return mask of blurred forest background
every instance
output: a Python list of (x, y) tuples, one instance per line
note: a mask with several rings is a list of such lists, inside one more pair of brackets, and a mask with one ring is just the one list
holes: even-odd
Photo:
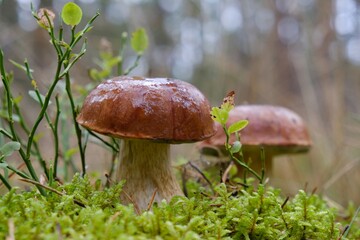
[[(315, 188), (326, 197), (335, 202), (345, 205), (350, 201), (360, 203), (360, 56), (360, 1), (351, 0), (174, 0), (79, 0), (75, 3), (80, 5), (87, 21), (98, 9), (101, 14), (88, 38), (88, 51), (72, 73), (76, 82), (87, 82), (89, 68), (95, 66), (94, 60), (98, 55), (100, 41), (104, 37), (113, 44), (113, 49), (119, 49), (121, 32), (125, 31), (132, 32), (138, 27), (144, 27), (149, 35), (150, 45), (138, 67), (132, 74), (153, 77), (172, 77), (191, 82), (201, 90), (210, 100), (212, 105), (219, 105), (227, 91), (236, 90), (236, 104), (244, 103), (280, 105), (291, 109), (300, 114), (307, 123), (313, 142), (312, 150), (307, 154), (279, 157), (275, 159), (273, 185), (282, 188), (288, 195), (307, 185), (309, 191)], [(0, 0), (0, 45), (5, 53), (5, 57), (20, 62), (26, 57), (33, 69), (40, 88), (46, 88), (52, 76), (56, 62), (56, 55), (49, 43), (46, 31), (38, 27), (30, 12), (30, 0)], [(16, 93), (26, 96), (31, 85), (24, 75), (7, 62), (7, 68), (15, 71)], [(194, 161), (200, 157), (193, 145), (175, 146), (174, 161), (182, 155)], [(44, 7), (52, 9), (58, 15), (66, 0), (31, 0), (35, 8)], [(102, 169), (88, 161), (89, 169), (94, 171)], [(101, 160), (99, 164), (106, 170), (109, 162)], [(129, 52), (127, 60), (131, 62), (137, 57)], [(30, 104), (31, 100), (23, 101), (23, 105)], [(31, 119), (30, 111), (27, 117)]]

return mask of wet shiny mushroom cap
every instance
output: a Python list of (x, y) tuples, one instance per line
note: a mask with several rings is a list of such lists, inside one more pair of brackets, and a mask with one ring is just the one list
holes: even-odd
[(77, 118), (77, 122), (84, 127), (99, 133), (120, 138), (153, 140), (161, 142), (177, 143), (198, 141), (203, 140), (211, 136), (215, 133), (213, 121), (210, 116), (210, 107), (208, 101), (199, 90), (189, 83), (174, 79), (158, 78), (127, 77), (120, 76), (106, 81), (97, 86), (86, 98), (81, 111)]
[[(284, 107), (265, 105), (241, 105), (236, 107), (230, 112), (229, 116), (228, 125), (237, 121), (244, 119), (249, 121), (249, 125), (240, 132), (240, 140), (244, 148), (255, 148), (261, 146), (279, 153), (292, 152), (304, 152), (308, 150), (311, 144), (311, 142), (306, 125), (298, 114)], [(217, 133), (212, 137), (200, 143), (200, 148), (207, 146), (223, 147), (226, 140), (226, 137), (220, 125), (216, 123)], [(230, 140), (230, 144), (236, 139), (233, 135)]]

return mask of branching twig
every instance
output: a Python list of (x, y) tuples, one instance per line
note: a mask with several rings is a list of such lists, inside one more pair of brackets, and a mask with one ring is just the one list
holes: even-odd
[(190, 161), (189, 160), (188, 164), (199, 173), (208, 184), (211, 189), (214, 194), (215, 192), (215, 191), (210, 181), (200, 169)]
[(134, 207), (135, 212), (139, 215), (141, 214), (141, 212), (140, 208), (139, 208), (137, 203), (130, 197), (126, 191), (122, 190), (122, 191), (124, 194), (133, 205)]

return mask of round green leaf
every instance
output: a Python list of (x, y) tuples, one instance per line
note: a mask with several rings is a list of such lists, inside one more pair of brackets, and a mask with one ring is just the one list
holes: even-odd
[(82, 11), (80, 7), (76, 4), (72, 2), (68, 2), (70, 3), (65, 4), (62, 10), (61, 14), (62, 20), (63, 20), (65, 24), (72, 26), (79, 24), (82, 18)]
[(1, 169), (6, 169), (8, 166), (9, 165), (5, 162), (1, 162), (0, 165), (0, 169), (3, 168)]
[(18, 142), (12, 141), (10, 142), (9, 142), (4, 145), (0, 148), (0, 152), (3, 156), (7, 157), (11, 155), (14, 151), (18, 151), (20, 148), (20, 143)]
[(220, 124), (224, 126), (227, 122), (229, 117), (229, 112), (227, 110), (223, 109), (219, 109), (219, 118)]
[(210, 113), (214, 121), (215, 121), (219, 123), (224, 127), (227, 121), (229, 116), (229, 112), (224, 109), (217, 107), (213, 107)]
[[(29, 94), (31, 98), (33, 98), (36, 102), (40, 103), (40, 98), (42, 103), (43, 102), (45, 101), (45, 96), (39, 93), (39, 97), (37, 94), (34, 90), (29, 90), (28, 94)], [(51, 101), (49, 101), (49, 104), (51, 104)]]
[(147, 49), (148, 45), (148, 37), (146, 32), (145, 29), (141, 28), (139, 28), (139, 29), (132, 33), (131, 44), (131, 45), (133, 49), (137, 54), (141, 54)]
[(239, 141), (235, 141), (231, 147), (231, 149), (230, 149), (232, 153), (236, 153), (240, 151), (241, 150), (241, 146), (242, 146), (240, 142)]

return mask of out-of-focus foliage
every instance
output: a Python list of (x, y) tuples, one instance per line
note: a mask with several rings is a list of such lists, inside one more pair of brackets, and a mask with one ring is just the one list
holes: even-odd
[(148, 45), (148, 38), (146, 33), (144, 29), (142, 28), (141, 28), (134, 32), (133, 32), (131, 40), (131, 45), (133, 49), (137, 54), (142, 55), (145, 50), (147, 49)]

